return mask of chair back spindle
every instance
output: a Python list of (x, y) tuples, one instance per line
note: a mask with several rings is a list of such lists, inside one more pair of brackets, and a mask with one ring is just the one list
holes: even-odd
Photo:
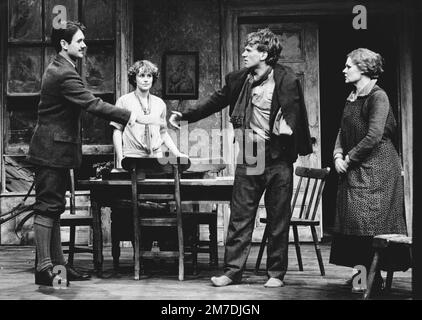
[(298, 218), (301, 219), (311, 220), (315, 220), (316, 215), (322, 194), (324, 187), (325, 183), (325, 179), (328, 175), (330, 171), (330, 168), (321, 169), (301, 167), (296, 167), (295, 173), (299, 178), (299, 179), (292, 203), (292, 213), (294, 213), (297, 201), (300, 193), (303, 193), (299, 210)]

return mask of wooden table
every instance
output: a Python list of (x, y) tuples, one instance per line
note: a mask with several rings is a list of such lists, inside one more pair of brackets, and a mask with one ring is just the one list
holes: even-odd
[[(103, 254), (103, 243), (101, 223), (101, 207), (112, 207), (118, 200), (131, 199), (131, 182), (128, 178), (127, 180), (78, 180), (78, 190), (89, 190), (93, 220), (93, 235), (94, 267), (98, 275), (102, 276)], [(199, 201), (208, 201), (214, 203), (229, 203), (232, 195), (233, 177), (219, 177), (212, 179), (180, 179), (181, 195), (181, 199), (183, 203)], [(138, 180), (138, 191), (142, 198), (142, 194), (150, 194), (171, 193), (174, 187), (174, 179), (145, 179), (143, 180)]]

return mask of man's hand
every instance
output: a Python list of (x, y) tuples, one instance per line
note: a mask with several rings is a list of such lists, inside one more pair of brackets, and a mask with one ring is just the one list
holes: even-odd
[(169, 122), (172, 126), (177, 128), (180, 129), (180, 125), (179, 123), (182, 117), (182, 114), (180, 112), (176, 111), (172, 111), (172, 113), (169, 119)]
[(346, 173), (347, 169), (348, 169), (348, 165), (346, 161), (340, 158), (336, 158), (335, 163), (335, 168), (337, 172), (337, 173), (342, 174), (342, 173)]

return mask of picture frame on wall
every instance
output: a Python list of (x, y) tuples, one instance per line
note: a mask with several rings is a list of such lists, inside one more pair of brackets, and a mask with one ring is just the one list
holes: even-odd
[(181, 100), (198, 99), (199, 69), (199, 56), (198, 52), (186, 51), (166, 51), (163, 56), (162, 76), (163, 86), (163, 98), (170, 100)]

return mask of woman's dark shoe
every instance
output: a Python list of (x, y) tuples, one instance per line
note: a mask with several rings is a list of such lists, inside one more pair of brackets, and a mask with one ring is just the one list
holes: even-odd
[(67, 265), (66, 266), (67, 275), (66, 276), (68, 281), (83, 281), (88, 280), (92, 277), (88, 274), (79, 272), (72, 268), (71, 266)]
[(56, 275), (52, 272), (52, 268), (50, 267), (45, 270), (41, 271), (35, 271), (35, 284), (40, 285), (49, 286), (53, 286), (53, 281)]

